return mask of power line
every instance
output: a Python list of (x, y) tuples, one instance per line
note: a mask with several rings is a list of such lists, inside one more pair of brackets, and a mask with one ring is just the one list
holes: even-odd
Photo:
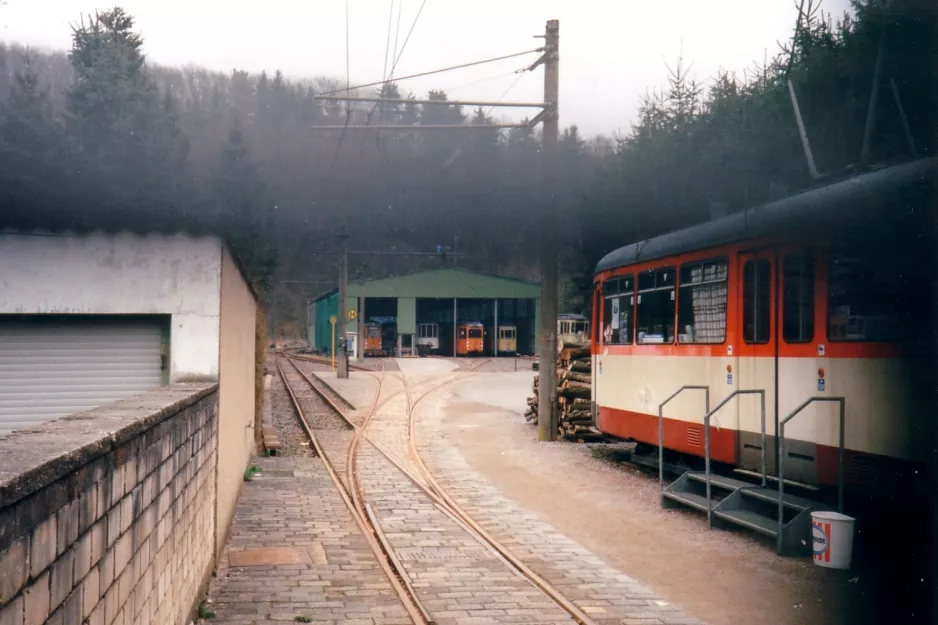
[[(531, 50), (487, 59), (428, 71), (396, 78), (395, 81), (401, 81), (455, 70), (508, 59), (544, 51), (541, 47)], [(341, 89), (322, 92), (318, 95), (332, 95), (343, 91), (360, 89), (383, 84), (386, 81), (376, 81), (369, 83), (362, 84), (346, 89)]]
[(348, 95), (350, 91), (350, 53), (349, 20), (349, 0), (346, 0), (345, 5), (345, 13), (346, 21), (345, 19), (346, 51), (346, 58), (347, 80), (346, 91)]
[[(399, 0), (398, 5), (398, 11), (397, 24), (395, 32), (394, 51), (392, 58), (396, 59), (398, 56), (398, 42), (400, 30), (400, 26), (403, 4), (403, 0)], [(392, 76), (393, 74), (393, 68), (392, 70)]]
[(387, 75), (387, 71), (388, 57), (390, 49), (391, 31), (393, 21), (394, 7), (394, 0), (391, 0), (389, 16), (388, 28), (386, 40), (386, 46), (384, 62), (383, 75), (386, 81)]
[[(349, 127), (351, 116), (351, 109), (347, 101), (345, 120), (343, 132), (340, 134), (333, 157), (327, 170), (326, 177), (326, 182), (330, 179), (335, 166), (346, 134), (345, 129)], [(345, 4), (346, 12), (346, 56), (347, 78), (346, 95), (350, 96), (350, 53), (349, 20), (349, 0), (346, 0)]]
[(428, 0), (423, 0), (423, 1), (403, 43), (400, 52), (393, 62), (391, 73), (392, 75), (397, 66), (417, 23), (422, 12)]

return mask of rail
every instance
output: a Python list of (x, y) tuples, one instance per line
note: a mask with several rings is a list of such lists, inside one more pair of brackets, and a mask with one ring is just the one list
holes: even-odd
[(709, 413), (710, 394), (710, 390), (709, 386), (703, 385), (684, 385), (658, 405), (658, 438), (659, 468), (659, 487), (660, 493), (664, 493), (663, 460), (663, 407), (685, 390), (701, 390), (705, 391), (705, 411)]
[(707, 518), (708, 528), (712, 527), (711, 469), (710, 418), (732, 399), (738, 395), (747, 395), (756, 394), (760, 395), (761, 433), (761, 463), (762, 487), (766, 486), (767, 481), (766, 472), (766, 437), (765, 414), (765, 389), (739, 389), (732, 392), (704, 416), (705, 458), (706, 489), (707, 507)]
[(777, 552), (781, 555), (782, 547), (784, 476), (785, 441), (784, 429), (786, 424), (806, 407), (814, 402), (839, 402), (839, 454), (838, 477), (838, 512), (843, 513), (844, 505), (844, 465), (845, 443), (845, 397), (823, 397), (815, 396), (807, 399), (779, 423), (779, 446), (778, 469), (779, 486)]

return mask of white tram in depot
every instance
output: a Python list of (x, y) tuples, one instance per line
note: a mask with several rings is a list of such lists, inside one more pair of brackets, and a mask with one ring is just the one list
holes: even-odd
[[(593, 327), (593, 385), (598, 429), (607, 434), (639, 442), (639, 451), (657, 454), (659, 405), (684, 385), (708, 387), (711, 408), (736, 390), (763, 390), (766, 434), (765, 454), (768, 474), (776, 473), (779, 423), (795, 413), (784, 429), (784, 478), (816, 486), (838, 485), (840, 436), (838, 403), (816, 401), (797, 411), (810, 397), (845, 398), (844, 471), (848, 491), (893, 489), (924, 473), (933, 410), (927, 377), (936, 334), (929, 317), (929, 291), (934, 281), (934, 254), (925, 235), (934, 231), (935, 182), (938, 159), (928, 158), (882, 168), (828, 184), (762, 206), (615, 250), (600, 261), (594, 274)], [(739, 471), (761, 472), (763, 453), (761, 403), (757, 395), (737, 395), (710, 418), (711, 461)], [(704, 392), (688, 389), (663, 408), (663, 442), (666, 456), (691, 460), (705, 455)]]
[(416, 343), (418, 351), (421, 355), (428, 354), (437, 354), (440, 350), (440, 326), (436, 323), (419, 323), (417, 326), (417, 332)]

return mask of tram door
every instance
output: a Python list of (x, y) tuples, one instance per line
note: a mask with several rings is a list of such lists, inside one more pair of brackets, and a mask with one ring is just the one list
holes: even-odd
[[(778, 378), (778, 411), (780, 420), (791, 414), (807, 397), (828, 395), (824, 310), (826, 275), (826, 250), (801, 247), (783, 247), (778, 254), (781, 299), (778, 308), (781, 317), (776, 337), (779, 343)], [(786, 425), (785, 458), (785, 478), (811, 484), (817, 483), (816, 442), (819, 428), (837, 427), (834, 406), (815, 403), (806, 407)]]
[[(769, 473), (775, 473), (776, 394), (777, 372), (777, 291), (776, 250), (761, 250), (757, 252), (739, 254), (736, 300), (738, 325), (736, 334), (737, 338), (736, 379), (733, 390), (765, 390), (766, 468)], [(736, 400), (739, 412), (738, 463), (744, 469), (761, 472), (762, 455), (760, 399), (758, 395), (739, 395)]]

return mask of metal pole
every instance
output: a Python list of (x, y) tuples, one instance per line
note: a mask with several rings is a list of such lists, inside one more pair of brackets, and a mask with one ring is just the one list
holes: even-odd
[(845, 477), (844, 473), (845, 459), (845, 398), (839, 400), (840, 407), (839, 422), (839, 463), (838, 486), (838, 512), (844, 513), (844, 497)]
[(331, 361), (331, 367), (333, 371), (336, 370), (336, 356), (335, 352), (336, 340), (336, 322), (331, 320), (330, 319), (330, 323), (332, 332), (332, 338)]
[(347, 292), (348, 235), (343, 231), (337, 236), (342, 243), (343, 251), (341, 259), (340, 268), (337, 315), (339, 345), (337, 378), (348, 378), (348, 356), (346, 347)]
[(708, 504), (707, 515), (707, 519), (708, 529), (712, 527), (712, 514), (711, 491), (711, 478), (710, 457), (711, 453), (710, 430), (710, 416), (709, 412), (704, 418), (705, 436), (705, 462), (706, 484), (706, 495)]
[(453, 300), (453, 357), (455, 358), (457, 355), (457, 300), (455, 297)]
[(787, 84), (795, 115), (799, 133), (807, 161), (809, 172), (812, 178), (817, 179), (821, 177), (817, 170), (813, 155), (803, 121), (797, 99), (792, 82), (789, 78)]
[(765, 390), (759, 390), (761, 413), (761, 457), (762, 479), (762, 487), (767, 486), (766, 465), (766, 434), (765, 411)]
[(559, 49), (559, 20), (548, 20), (545, 31), (544, 76), (544, 102), (546, 106), (543, 127), (544, 164), (543, 179), (544, 201), (544, 214), (541, 221), (542, 230), (541, 237), (540, 262), (542, 278), (541, 291), (541, 322), (539, 348), (539, 366), (538, 439), (542, 441), (556, 440), (557, 430), (554, 417), (556, 401), (557, 313), (558, 296), (556, 247), (554, 241), (556, 236), (554, 188), (558, 137)]
[(779, 424), (779, 436), (778, 447), (779, 451), (778, 464), (779, 489), (778, 508), (777, 548), (777, 553), (781, 555), (782, 551), (783, 513), (784, 509), (783, 501), (784, 499), (784, 463), (785, 451), (784, 422)]
[(494, 323), (493, 346), (493, 354), (496, 358), (498, 355), (499, 332), (498, 325), (498, 300), (496, 297), (494, 300)]
[(877, 57), (875, 65), (871, 93), (865, 125), (864, 135), (861, 152), (861, 163), (866, 166), (869, 162), (871, 149), (870, 144), (872, 134), (875, 124), (875, 116), (878, 100), (880, 85), (880, 79), (884, 57), (885, 25), (881, 33)]
[(890, 83), (895, 102), (900, 116), (906, 140), (907, 141), (910, 153), (913, 157), (917, 157), (917, 151), (906, 114), (904, 109), (896, 83), (894, 78), (890, 78)]
[(365, 324), (366, 316), (366, 312), (364, 288), (364, 283), (360, 287), (358, 318), (358, 344), (357, 357), (360, 362), (365, 360), (366, 331)]
[(663, 493), (664, 488), (663, 469), (663, 405), (659, 405), (658, 416), (658, 440), (659, 462), (659, 492)]

